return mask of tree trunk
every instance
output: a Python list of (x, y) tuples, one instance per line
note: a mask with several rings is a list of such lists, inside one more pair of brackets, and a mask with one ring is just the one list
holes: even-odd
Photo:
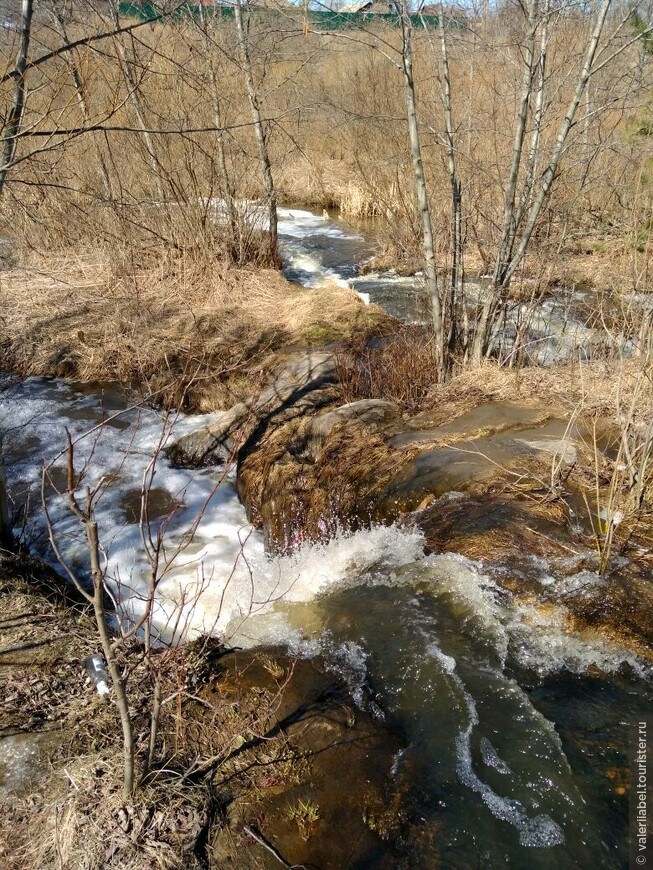
[(466, 353), (468, 335), (465, 327), (460, 335), (460, 327), (467, 325), (464, 294), (463, 242), (462, 233), (462, 186), (457, 170), (455, 148), (450, 69), (444, 18), (444, 5), (440, 3), (439, 35), (442, 60), (441, 92), (444, 110), (445, 128), (445, 146), (447, 157), (447, 163), (451, 192), (451, 260), (449, 305), (444, 317), (448, 323), (448, 351), (453, 352), (459, 338)]
[[(90, 125), (91, 119), (82, 78), (80, 71), (73, 57), (66, 56), (65, 62), (70, 72), (75, 89), (78, 103), (84, 124)], [(99, 148), (98, 153), (98, 159), (105, 198), (109, 202), (113, 199), (109, 172), (103, 152)], [(64, 45), (69, 42), (64, 19), (59, 9), (53, 6), (51, 13), (54, 22), (54, 26)]]
[(206, 18), (203, 5), (201, 3), (198, 7), (199, 20), (203, 33), (207, 56), (206, 60), (209, 72), (212, 105), (216, 132), (216, 146), (219, 170), (221, 175), (220, 184), (220, 193), (224, 201), (231, 237), (231, 242), (234, 254), (240, 262), (242, 255), (239, 242), (240, 237), (238, 216), (235, 204), (235, 197), (227, 166), (220, 95), (216, 73), (211, 55), (212, 51)]
[(473, 364), (479, 365), (489, 346), (495, 315), (501, 307), (504, 290), (504, 276), (511, 256), (516, 234), (515, 209), (519, 172), (521, 165), (533, 84), (535, 39), (538, 23), (538, 0), (528, 0), (527, 12), (528, 20), (519, 107), (514, 137), (511, 164), (504, 199), (504, 210), (501, 233), (489, 298), (483, 304), (476, 327), (472, 355)]
[(541, 186), (532, 205), (516, 251), (506, 271), (505, 281), (509, 281), (525, 256), (535, 225), (543, 207), (549, 197), (560, 161), (581, 100), (591, 76), (599, 42), (612, 0), (603, 0), (588, 46), (584, 63), (572, 98), (559, 130), (551, 156), (542, 177)]
[(412, 57), (412, 24), (406, 1), (402, 0), (398, 5), (402, 35), (402, 63), (409, 138), (415, 188), (415, 194), (421, 222), (426, 284), (430, 299), (436, 352), (436, 359), (438, 379), (443, 382), (446, 374), (448, 357), (445, 341), (443, 317), (437, 275), (432, 224), (422, 158), (417, 116)]
[[(131, 104), (139, 126), (141, 130), (148, 161), (154, 180), (158, 199), (162, 203), (165, 199), (162, 168), (158, 159), (152, 135), (147, 127), (144, 109), (138, 83), (132, 71), (132, 66), (121, 38), (116, 38), (115, 42), (120, 68), (128, 90), (128, 99)], [(114, 25), (119, 29), (119, 9), (115, 0), (110, 0), (110, 8)]]
[(109, 630), (106, 619), (106, 612), (104, 600), (104, 576), (101, 568), (99, 542), (97, 524), (93, 518), (90, 494), (88, 498), (87, 517), (85, 524), (88, 548), (91, 562), (91, 571), (94, 592), (93, 599), (93, 607), (103, 652), (114, 690), (123, 733), (123, 798), (126, 802), (132, 796), (135, 786), (135, 748), (132, 722), (128, 704), (126, 686), (115, 659)]
[(0, 161), (0, 197), (3, 192), (7, 174), (14, 157), (24, 111), (27, 91), (25, 74), (30, 43), (33, 8), (33, 0), (22, 0), (21, 13), (21, 28), (19, 45), (16, 62), (12, 76), (14, 80), (14, 86), (11, 105), (4, 132), (2, 154)]
[[(531, 96), (534, 75), (533, 48), (537, 20), (533, 18), (537, 0), (532, 0), (529, 9), (529, 26), (521, 104), (513, 153), (513, 162), (506, 195), (503, 229), (490, 297), (483, 306), (477, 327), (472, 360), (477, 364), (491, 351), (492, 337), (504, 313), (505, 296), (514, 274), (523, 261), (539, 217), (550, 195), (561, 158), (581, 100), (593, 71), (598, 46), (612, 0), (603, 0), (598, 11), (574, 93), (562, 122), (546, 167), (540, 177), (536, 192), (528, 206), (534, 187), (534, 169), (538, 154), (544, 97), (544, 68), (541, 69), (540, 89), (536, 97), (534, 126), (526, 174), (518, 208), (515, 205), (518, 173), (525, 133), (525, 116)], [(544, 32), (539, 64), (544, 63), (548, 34)], [(518, 229), (523, 220), (523, 228)]]
[(254, 81), (245, 24), (242, 12), (242, 0), (235, 0), (234, 8), (241, 60), (256, 139), (266, 195), (268, 210), (269, 234), (269, 249), (270, 257), (274, 262), (277, 257), (277, 239), (278, 235), (277, 222), (277, 200), (266, 136), (261, 117), (259, 98)]

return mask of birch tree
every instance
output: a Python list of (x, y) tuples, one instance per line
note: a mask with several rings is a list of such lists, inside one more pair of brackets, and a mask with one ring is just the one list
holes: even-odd
[(401, 67), (403, 75), (409, 143), (414, 177), (415, 195), (421, 226), (426, 287), (430, 302), (435, 345), (438, 380), (444, 380), (447, 369), (447, 353), (444, 330), (443, 309), (437, 271), (432, 219), (424, 171), (417, 112), (413, 65), (413, 29), (408, 0), (398, 0), (397, 5), (401, 28)]
[(7, 173), (13, 161), (15, 153), (27, 96), (27, 88), (26, 75), (31, 34), (33, 11), (33, 0), (22, 0), (21, 7), (21, 13), (20, 36), (15, 65), (11, 75), (14, 81), (12, 99), (3, 134), (2, 147), (2, 154), (0, 158), (0, 197), (4, 191)]
[(269, 254), (272, 261), (276, 261), (277, 255), (278, 220), (277, 215), (277, 196), (274, 182), (266, 132), (261, 116), (260, 97), (254, 80), (253, 69), (249, 45), (249, 17), (243, 15), (243, 5), (242, 0), (235, 0), (234, 9), (241, 64), (246, 86), (251, 115), (255, 134), (266, 196), (269, 230)]
[[(514, 135), (512, 159), (505, 189), (503, 218), (490, 292), (481, 308), (476, 328), (472, 361), (477, 364), (492, 351), (493, 338), (503, 318), (510, 284), (526, 255), (539, 219), (551, 195), (562, 159), (569, 145), (570, 133), (578, 120), (579, 110), (592, 76), (609, 64), (636, 39), (640, 39), (652, 29), (646, 27), (631, 40), (616, 42), (631, 16), (630, 9), (616, 23), (614, 29), (602, 42), (613, 0), (601, 0), (591, 6), (593, 16), (589, 35), (571, 97), (548, 155), (542, 153), (541, 136), (543, 125), (546, 82), (546, 61), (552, 15), (559, 15), (559, 10), (553, 11), (548, 0), (524, 0), (523, 8), (527, 23), (523, 54), (522, 85)], [(530, 142), (527, 149), (529, 119), (531, 124)]]

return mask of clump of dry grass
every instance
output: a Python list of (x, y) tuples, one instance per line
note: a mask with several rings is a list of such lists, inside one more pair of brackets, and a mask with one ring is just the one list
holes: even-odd
[(99, 870), (111, 867), (123, 870), (190, 870), (205, 866), (196, 851), (206, 824), (209, 796), (208, 787), (184, 782), (181, 778), (168, 776), (140, 790), (137, 801), (125, 806), (120, 793), (120, 759), (118, 755), (104, 752), (80, 756), (70, 760), (64, 770), (55, 772), (46, 783), (45, 794), (36, 795), (29, 824), (33, 835), (25, 842), (20, 867), (27, 868), (57, 867), (63, 870)]
[[(449, 421), (476, 406), (488, 401), (522, 401), (526, 404), (536, 401), (549, 409), (552, 415), (567, 416), (581, 408), (585, 417), (601, 417), (607, 425), (612, 421), (616, 424), (619, 406), (618, 397), (628, 396), (647, 366), (643, 358), (632, 358), (619, 361), (601, 360), (579, 363), (573, 362), (547, 367), (504, 368), (489, 362), (477, 369), (462, 372), (445, 384), (434, 386), (423, 404), (424, 411), (428, 416), (430, 425), (435, 426)], [(642, 405), (638, 412), (644, 420), (650, 412), (651, 406)]]
[(310, 344), (370, 329), (381, 313), (365, 307), (354, 293), (333, 285), (310, 291), (291, 284), (273, 270), (253, 270), (230, 267), (219, 261), (162, 253), (158, 262), (135, 262), (101, 249), (32, 256), (25, 264), (1, 274), (0, 291), (4, 339), (0, 364), (23, 375), (62, 376), (87, 380), (114, 380), (155, 393), (165, 404), (207, 410), (230, 405), (244, 397), (273, 352), (285, 344)]

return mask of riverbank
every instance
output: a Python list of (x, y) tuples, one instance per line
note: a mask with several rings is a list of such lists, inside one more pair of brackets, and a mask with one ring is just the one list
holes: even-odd
[[(402, 744), (352, 701), (341, 678), (315, 659), (300, 659), (274, 649), (229, 654), (206, 642), (163, 652), (161, 735), (168, 752), (130, 803), (121, 798), (121, 733), (115, 704), (99, 696), (86, 675), (84, 660), (97, 651), (98, 641), (91, 616), (44, 566), (26, 557), (5, 555), (0, 562), (0, 663), (2, 748), (0, 755), (0, 859), (7, 870), (94, 867), (147, 868), (256, 868), (276, 866), (272, 848), (293, 863), (316, 862), (324, 868), (342, 868), (350, 856), (388, 861), (401, 840), (401, 787), (388, 779), (393, 757)], [(121, 664), (131, 672), (128, 691), (141, 752), (151, 698), (138, 646), (130, 648)], [(332, 788), (331, 771), (337, 767), (344, 772), (337, 792)]]
[(202, 412), (228, 407), (253, 392), (278, 357), (293, 347), (319, 346), (338, 340), (363, 341), (387, 327), (390, 319), (376, 306), (364, 306), (357, 294), (332, 282), (317, 289), (298, 288), (273, 269), (236, 268), (208, 259), (199, 261), (164, 251), (149, 253), (146, 262), (136, 265), (105, 249), (27, 256), (21, 263), (1, 272), (0, 302), (3, 312), (3, 338), (0, 350), (0, 368), (20, 374), (119, 383), (164, 406)]
[[(134, 869), (154, 854), (217, 862), (215, 866), (275, 866), (270, 846), (291, 862), (350, 867), (352, 842), (374, 866), (409, 867), (446, 858), (471, 863), (488, 848), (539, 868), (556, 852), (577, 867), (590, 852), (616, 867), (623, 848), (626, 795), (624, 710), (637, 713), (636, 699), (648, 698), (653, 650), (649, 475), (651, 396), (645, 359), (600, 359), (510, 369), (491, 362), (435, 385), (428, 328), (400, 324), (357, 299), (310, 251), (345, 258), (360, 241), (316, 215), (294, 211), (293, 265), (309, 285), (301, 289), (274, 275), (265, 317), (246, 313), (252, 296), (194, 295), (191, 281), (165, 296), (172, 273), (163, 270), (150, 295), (128, 296), (129, 351), (121, 361), (151, 400), (136, 410), (122, 393), (101, 386), (35, 378), (14, 385), (0, 399), (10, 493), (16, 507), (40, 504), (41, 469), (45, 461), (54, 485), (44, 493), (64, 558), (83, 572), (79, 537), (55, 488), (67, 480), (60, 453), (68, 429), (87, 484), (103, 486), (97, 524), (107, 552), (107, 584), (122, 599), (128, 619), (146, 569), (141, 530), (163, 535), (166, 557), (160, 588), (162, 630), (180, 615), (192, 637), (208, 633), (254, 650), (228, 659), (202, 640), (167, 651), (161, 770), (139, 793), (137, 806), (121, 801), (115, 722), (84, 682), (70, 691), (103, 727), (94, 747), (78, 743), (68, 756), (55, 747), (46, 800), (21, 804), (19, 825), (72, 833), (60, 846), (73, 869), (84, 826), (108, 835), (110, 860)], [(16, 282), (10, 317), (16, 331), (6, 344), (37, 360), (46, 334), (52, 341), (44, 371), (75, 341), (102, 377), (112, 358), (117, 295), (97, 302), (90, 287), (61, 302), (51, 288), (46, 296), (63, 316), (20, 296)], [(172, 323), (189, 347), (197, 319), (222, 332), (216, 355), (201, 358), (216, 378), (188, 383), (163, 338)], [(147, 358), (192, 397), (192, 407), (229, 409), (208, 416), (162, 415), (142, 362)], [(146, 753), (148, 683), (135, 650), (128, 651), (140, 753)], [(222, 309), (257, 335), (272, 322), (280, 342), (248, 355), (220, 319)], [(608, 729), (598, 752), (584, 748), (596, 724), (569, 708), (592, 691)], [(42, 512), (38, 507), (19, 515), (22, 536), (49, 559)], [(287, 329), (301, 300), (315, 300), (311, 316), (298, 332)], [(75, 331), (78, 316), (93, 320), (93, 341)], [(156, 463), (156, 484), (141, 488), (151, 459)], [(47, 866), (50, 845), (34, 857), (35, 867)], [(423, 820), (418, 831), (402, 827), (415, 813)], [(607, 848), (603, 813), (613, 820)], [(27, 315), (27, 342), (16, 324)], [(237, 349), (232, 373), (225, 353)], [(568, 808), (587, 807), (581, 821)]]

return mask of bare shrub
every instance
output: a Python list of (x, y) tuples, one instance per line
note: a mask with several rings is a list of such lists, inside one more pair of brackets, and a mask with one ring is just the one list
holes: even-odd
[(349, 348), (340, 347), (335, 354), (343, 401), (350, 402), (370, 398), (377, 398), (395, 402), (406, 412), (415, 413), (422, 407), (426, 396), (437, 381), (437, 370), (433, 335), (426, 327), (411, 325), (398, 325), (388, 337)]

